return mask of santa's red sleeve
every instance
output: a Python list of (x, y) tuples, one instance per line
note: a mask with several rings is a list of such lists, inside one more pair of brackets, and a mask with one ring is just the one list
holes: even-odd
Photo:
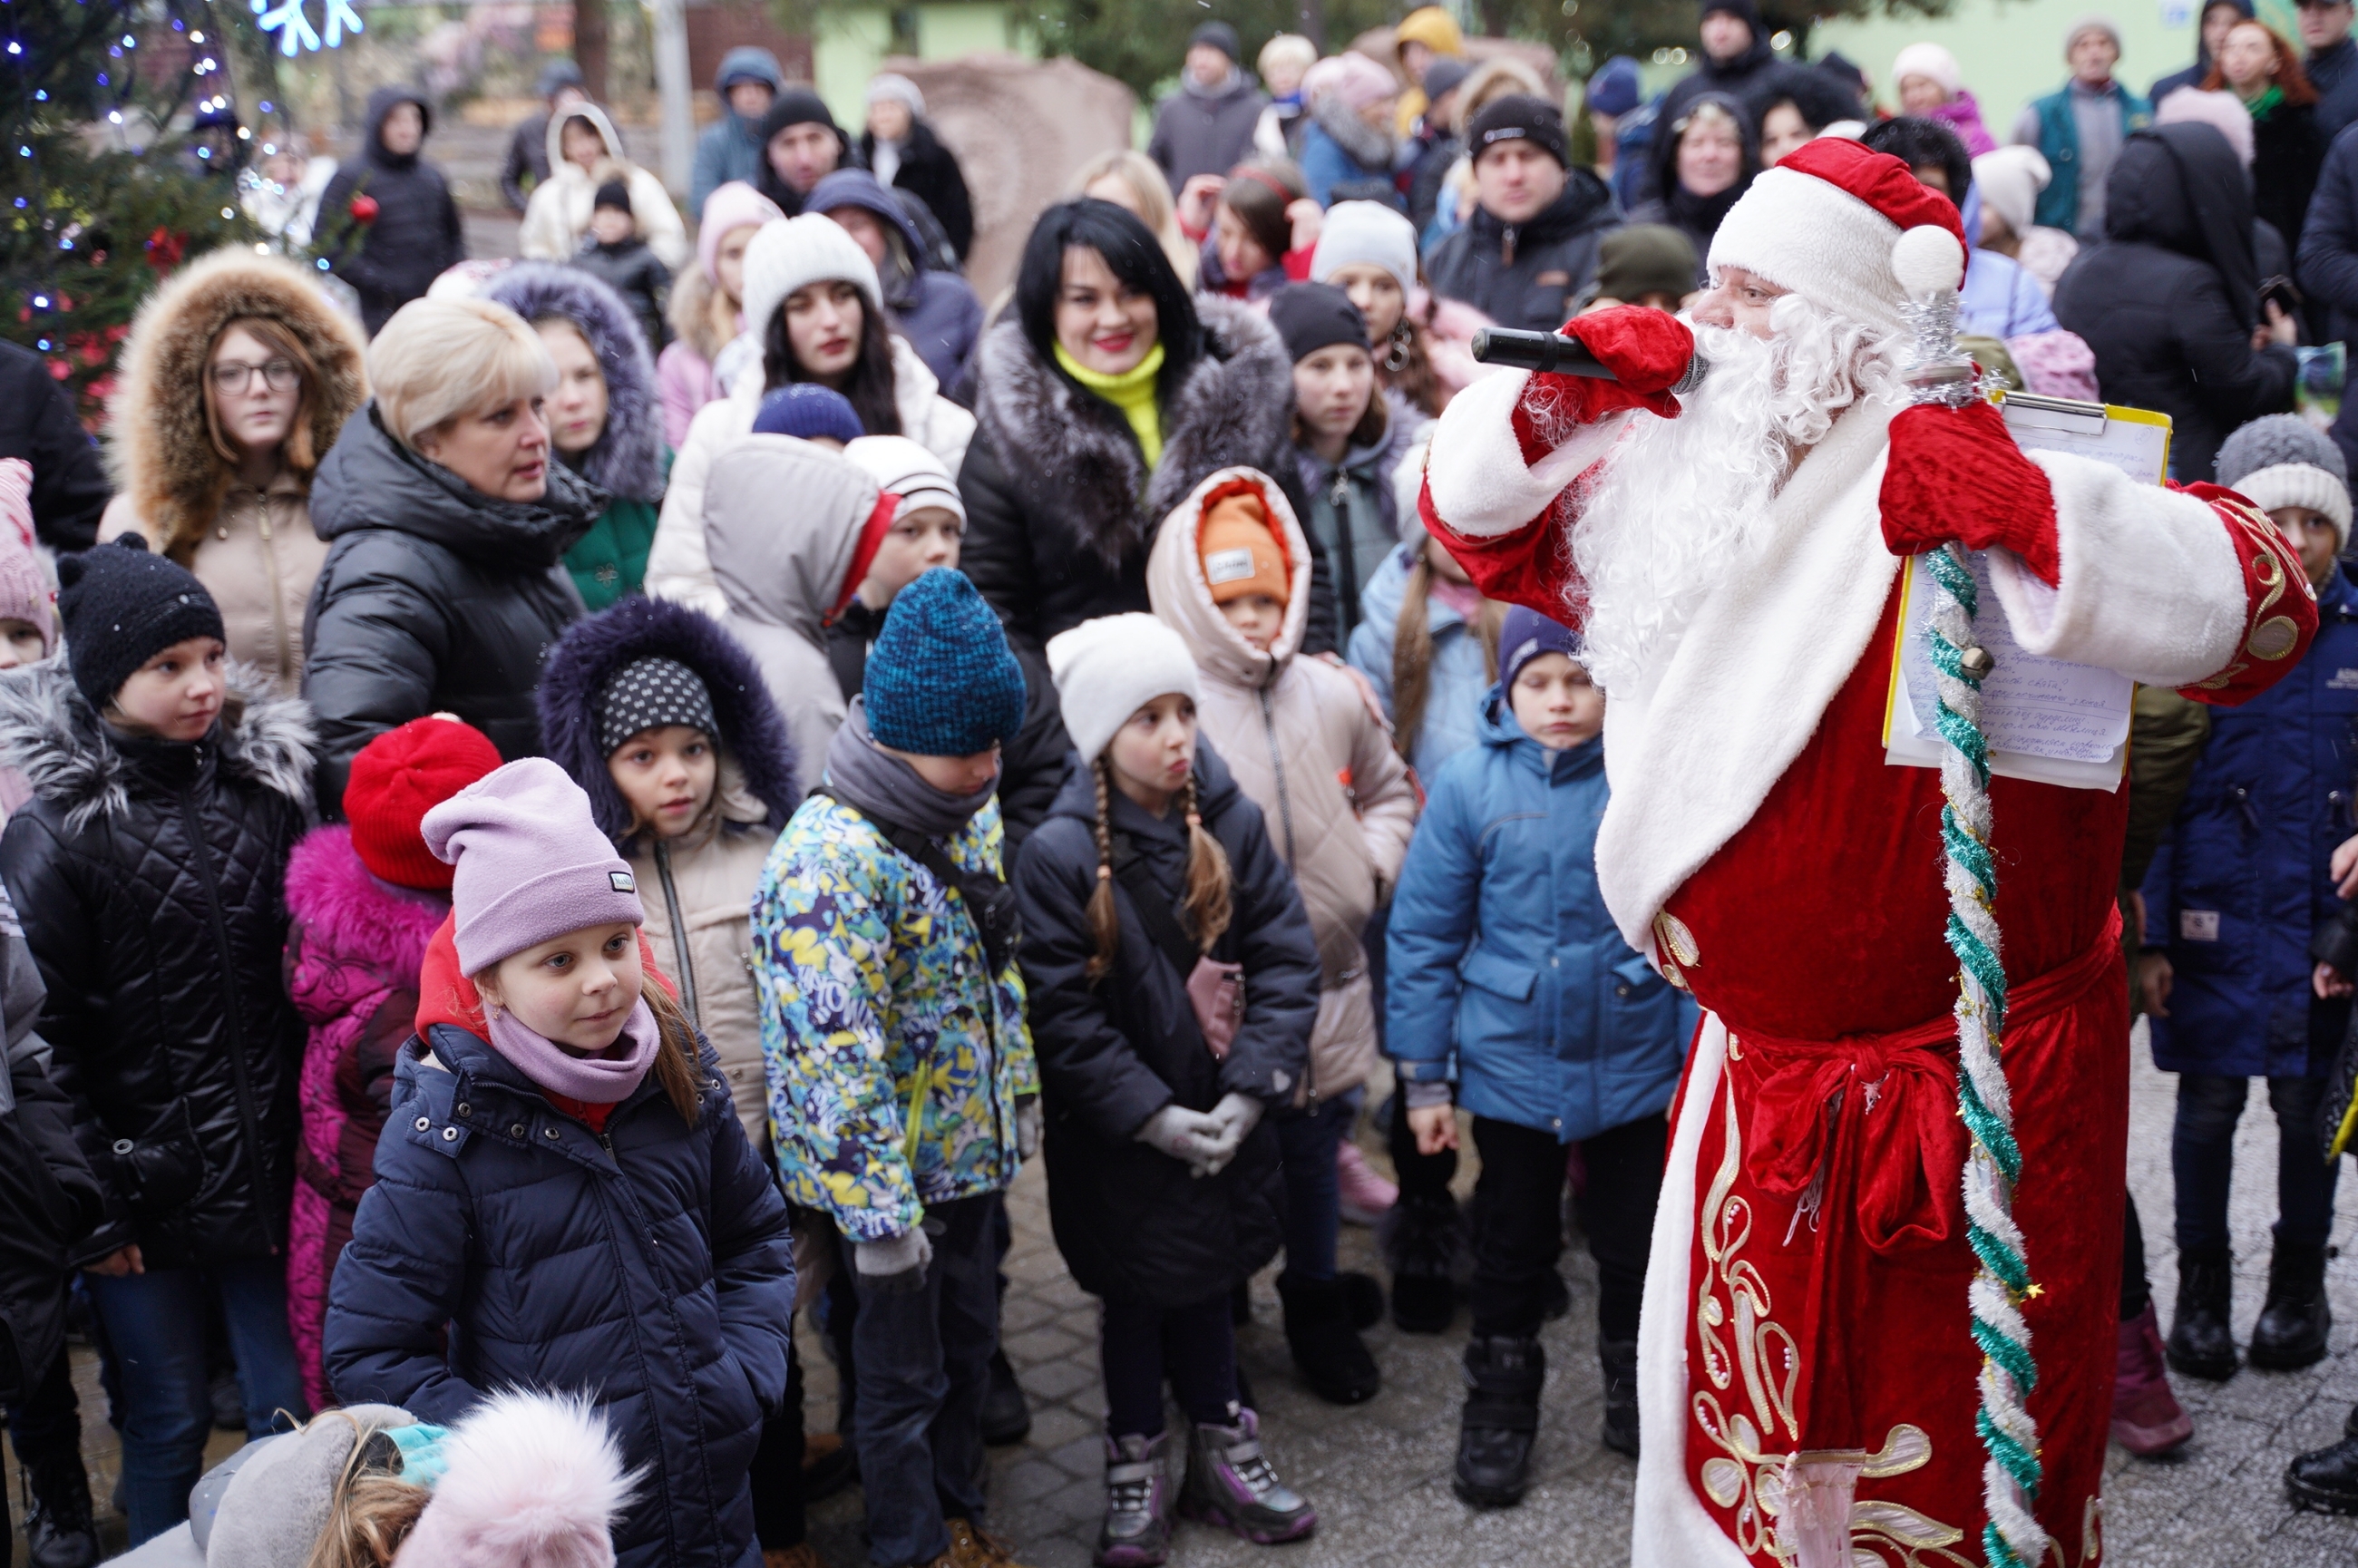
[(1992, 550), (1992, 581), (2017, 641), (2028, 652), (2114, 670), (2147, 685), (2175, 688), (2198, 701), (2232, 707), (2266, 690), (2300, 660), (2318, 627), (2315, 600), (2298, 556), (2268, 517), (2244, 499), (2212, 484), (2162, 487), (2138, 482), (2106, 465), (2068, 455), (2034, 451), (2025, 454), (2044, 471), (2053, 491), (2057, 580), (2050, 588), (2012, 551)]

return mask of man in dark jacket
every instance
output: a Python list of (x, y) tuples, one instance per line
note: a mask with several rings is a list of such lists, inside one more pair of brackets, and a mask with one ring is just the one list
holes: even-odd
[(421, 157), (422, 144), (431, 126), (431, 111), (424, 96), (413, 89), (386, 86), (371, 94), (362, 157), (341, 167), (323, 194), (315, 230), (332, 272), (352, 285), (360, 296), (363, 324), (373, 337), (401, 306), (424, 295), (438, 275), (466, 257), (460, 218), (443, 173)]
[(794, 86), (778, 94), (758, 129), (763, 153), (754, 185), (789, 217), (801, 215), (808, 194), (826, 175), (848, 165), (857, 167), (848, 139), (823, 100), (810, 87)]
[(914, 195), (935, 217), (946, 236), (957, 262), (962, 265), (970, 249), (974, 226), (970, 195), (957, 159), (925, 120), (925, 96), (915, 82), (901, 74), (887, 72), (871, 79), (866, 91), (867, 125), (859, 143), (862, 160), (882, 184), (904, 195)]
[(2315, 117), (2321, 135), (2330, 140), (2358, 119), (2358, 44), (2350, 38), (2354, 9), (2351, 0), (2302, 0), (2299, 7), (2299, 29), (2307, 53), (2303, 69), (2320, 95)]
[[(2312, 301), (2322, 303), (2331, 313), (2330, 338), (2348, 341), (2358, 330), (2358, 137), (2346, 130), (2334, 140), (2323, 163), (2301, 238), (2298, 260), (2299, 281)], [(2358, 471), (2358, 405), (2345, 387), (2342, 407), (2331, 432), (2353, 471)]]
[(96, 446), (76, 414), (71, 397), (36, 352), (11, 342), (0, 341), (0, 459), (20, 458), (32, 468), (30, 503), (38, 540), (59, 552), (85, 549), (95, 542), (98, 521), (113, 493)]
[(1589, 168), (1570, 169), (1563, 116), (1538, 98), (1512, 94), (1488, 103), (1467, 125), (1466, 140), (1472, 157), (1478, 205), (1465, 228), (1446, 238), (1426, 256), (1426, 272), (1434, 293), (1470, 305), (1504, 327), (1552, 331), (1577, 310), (1577, 299), (1596, 271), (1598, 240), (1622, 219), (1605, 183)]
[(691, 215), (699, 215), (711, 190), (731, 180), (752, 183), (759, 178), (763, 161), (762, 123), (785, 83), (783, 70), (771, 50), (742, 45), (726, 52), (715, 74), (715, 92), (724, 106), (722, 115), (699, 136), (695, 150), (691, 183)]
[(850, 234), (875, 265), (887, 303), (901, 331), (945, 387), (957, 383), (981, 332), (983, 312), (972, 287), (957, 274), (927, 269), (923, 264), (924, 243), (897, 200), (866, 169), (840, 169), (822, 179), (808, 196), (808, 210), (831, 217)]
[(546, 132), (550, 118), (570, 104), (588, 101), (582, 73), (570, 59), (558, 59), (543, 68), (535, 92), (546, 107), (518, 124), (512, 135), (500, 181), (503, 196), (508, 206), (518, 214), (525, 212), (532, 189), (547, 178), (550, 173), (546, 150)]
[[(4, 889), (0, 889), (0, 1020), (5, 1022), (5, 1070), (0, 1070), (0, 1405), (10, 1412), (9, 1433), (27, 1475), (31, 1505), (24, 1525), (34, 1563), (98, 1560), (87, 1477), (80, 1457), (81, 1425), (64, 1345), (68, 1280), (73, 1269), (105, 1256), (87, 1245), (105, 1222), (105, 1196), (74, 1138), (71, 1103), (49, 1079), (49, 1047), (35, 1030), (45, 999), (45, 987)], [(0, 1530), (7, 1528), (7, 1503), (0, 1490)]]
[(1187, 49), (1181, 87), (1159, 105), (1147, 155), (1163, 169), (1175, 197), (1192, 177), (1204, 174), (1223, 175), (1251, 153), (1255, 130), (1268, 100), (1239, 65), (1241, 48), (1236, 29), (1224, 21), (1206, 21), (1194, 31)]
[[(1776, 58), (1770, 30), (1754, 0), (1703, 0), (1699, 29), (1702, 59), (1695, 70), (1668, 89), (1656, 114), (1656, 124), (1668, 124), (1681, 118), (1691, 101), (1704, 92), (1722, 92), (1743, 105), (1756, 126), (1776, 98), (1823, 92), (1811, 70)], [(1641, 169), (1639, 178), (1647, 184), (1641, 196), (1659, 196), (1650, 171)]]

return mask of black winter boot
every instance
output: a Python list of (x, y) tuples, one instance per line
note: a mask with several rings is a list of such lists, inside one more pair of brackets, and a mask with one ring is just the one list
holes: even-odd
[(2268, 1294), (2249, 1346), (2247, 1361), (2255, 1368), (2288, 1371), (2308, 1367), (2324, 1358), (2331, 1319), (2323, 1282), (2326, 1257), (2324, 1247), (2278, 1242), (2272, 1256)]
[(1373, 1328), (1382, 1320), (1385, 1309), (1385, 1294), (1380, 1281), (1373, 1276), (1360, 1271), (1345, 1270), (1338, 1272), (1337, 1278), (1344, 1289), (1353, 1328), (1362, 1332)]
[(990, 1363), (988, 1385), (981, 1412), (981, 1430), (984, 1442), (992, 1447), (1022, 1443), (1031, 1431), (1032, 1420), (1026, 1397), (1002, 1348), (994, 1351)]
[(1283, 1309), (1285, 1334), (1295, 1365), (1314, 1391), (1325, 1401), (1345, 1406), (1364, 1402), (1379, 1390), (1380, 1379), (1377, 1367), (1353, 1326), (1347, 1290), (1341, 1280), (1311, 1281), (1288, 1272), (1280, 1274), (1277, 1284)]
[(1384, 1217), (1379, 1227), (1379, 1239), (1392, 1275), (1391, 1307), (1393, 1321), (1403, 1332), (1426, 1335), (1446, 1333), (1454, 1316), (1458, 1278), (1469, 1251), (1468, 1229), (1457, 1204), (1444, 1195), (1437, 1197), (1402, 1197)]
[[(2358, 1433), (2329, 1447), (2298, 1455), (2288, 1466), (2286, 1484), (2288, 1498), (2296, 1509), (2337, 1515), (2358, 1515)], [(2358, 1428), (2358, 1409), (2353, 1409), (2348, 1423)]]
[(1639, 1452), (1637, 1341), (1600, 1341), (1598, 1353), (1604, 1379), (1604, 1411), (1602, 1441), (1609, 1448), (1635, 1459)]
[(2240, 1368), (2230, 1321), (2233, 1283), (2233, 1259), (2227, 1248), (2180, 1250), (2179, 1289), (2173, 1324), (2166, 1346), (2166, 1358), (2172, 1370), (2211, 1381), (2227, 1381)]
[(1481, 1507), (1510, 1507), (1519, 1504), (1525, 1493), (1545, 1370), (1543, 1347), (1536, 1338), (1478, 1336), (1469, 1341), (1463, 1359), (1469, 1392), (1463, 1410), (1453, 1489), (1462, 1500)]
[(92, 1568), (102, 1557), (94, 1529), (92, 1497), (79, 1452), (70, 1452), (46, 1459), (25, 1469), (28, 1506), (23, 1524), (31, 1568)]

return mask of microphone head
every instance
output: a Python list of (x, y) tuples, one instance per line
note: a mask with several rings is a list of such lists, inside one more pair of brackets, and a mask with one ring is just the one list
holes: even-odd
[(1710, 363), (1701, 353), (1694, 353), (1685, 370), (1676, 383), (1669, 389), (1674, 396), (1686, 397), (1698, 390), (1707, 377), (1711, 368)]

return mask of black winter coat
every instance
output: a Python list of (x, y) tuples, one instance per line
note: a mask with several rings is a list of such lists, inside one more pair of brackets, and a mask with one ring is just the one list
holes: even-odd
[(317, 471), (310, 497), (311, 524), (330, 548), (306, 609), (303, 694), (316, 715), (319, 734), (319, 795), (323, 812), (337, 815), (352, 757), (376, 734), (419, 717), (446, 709), (482, 730), (510, 761), (541, 751), (534, 694), (547, 649), (585, 608), (560, 558), (606, 509), (609, 494), (558, 463), (549, 465), (546, 494), (537, 503), (496, 502), (475, 492), (456, 475), (403, 448), (382, 427), (373, 401), (353, 416)]
[(283, 885), (289, 851), (308, 824), (312, 739), (301, 703), (233, 681), (233, 708), (202, 742), (124, 738), (107, 726), (74, 687), (60, 659), (0, 676), (0, 761), (22, 770), (36, 794), (0, 833), (0, 870), (48, 990), (39, 1030), (53, 1050), (52, 1077), (70, 1101), (77, 1141), (105, 1188), (105, 1226), (86, 1249), (93, 1256), (137, 1241), (152, 1269), (265, 1257), (285, 1249), (297, 1130), (297, 1085), (306, 1032), (283, 987), (282, 957), (287, 925)]
[(2255, 218), (2275, 226), (2288, 249), (2296, 254), (2326, 151), (2326, 140), (2319, 130), (2314, 105), (2278, 104), (2266, 118), (2254, 121), (2253, 202)]
[[(936, 219), (960, 263), (966, 260), (973, 240), (974, 222), (970, 194), (957, 158), (925, 121), (913, 120), (892, 185), (918, 197)], [(875, 140), (872, 133), (863, 133), (860, 144), (862, 165), (872, 169)]]
[[(2273, 343), (2255, 352), (2250, 341), (2257, 314), (2256, 264), (2248, 249), (2219, 265), (2212, 246), (2252, 243), (2249, 189), (2223, 138), (2206, 127), (2181, 125), (2164, 129), (2185, 138), (2202, 203), (2195, 202), (2180, 170), (2185, 152), (2174, 156), (2151, 132), (2132, 136), (2115, 163), (2107, 186), (2106, 243), (2083, 250), (2058, 281), (2053, 302), (2058, 323), (2087, 342), (2094, 356), (2096, 379), (2105, 402), (2164, 412), (2171, 416), (2170, 477), (2185, 482), (2212, 479), (2218, 449), (2229, 431), (2260, 415), (2290, 409), (2298, 360), (2293, 349)], [(2231, 297), (2230, 276), (2239, 276), (2251, 297)], [(2206, 211), (2221, 221), (2205, 225)]]
[(795, 1281), (786, 1212), (763, 1160), (751, 1148), (708, 1048), (698, 1125), (687, 1130), (651, 1074), (611, 1114), (602, 1136), (560, 1110), (482, 1039), (449, 1022), (431, 1024), (431, 1064), (414, 1037), (397, 1064), (392, 1111), (375, 1150), (375, 1183), (363, 1196), (330, 1293), (322, 1361), (340, 1401), (396, 1403), (424, 1421), (449, 1424), (501, 1388), (589, 1392), (643, 1481), (612, 1536), (622, 1568), (759, 1568), (748, 1473), (764, 1419), (784, 1404)]
[[(362, 155), (340, 167), (321, 197), (314, 230), (331, 271), (352, 286), (360, 297), (363, 323), (372, 338), (401, 306), (424, 295), (437, 276), (466, 256), (462, 225), (443, 172), (416, 153), (398, 157), (385, 150), (379, 137), (384, 118), (399, 103), (416, 104), (430, 134), (433, 113), (422, 95), (410, 89), (386, 86), (370, 95)], [(377, 216), (365, 225), (353, 221), (348, 209), (352, 197), (365, 193), (378, 204)]]
[[(2299, 251), (2299, 281), (2313, 306), (2321, 305), (2329, 314), (2329, 341), (2358, 341), (2358, 134), (2346, 131), (2334, 140), (2321, 171)], [(2347, 461), (2358, 462), (2358, 398), (2346, 385), (2332, 433)]]
[(1507, 224), (1477, 205), (1465, 227), (1444, 239), (1425, 257), (1425, 270), (1433, 293), (1470, 305), (1498, 325), (1522, 330), (1552, 331), (1575, 313), (1578, 298), (1595, 275), (1602, 235), (1623, 222), (1609, 189), (1591, 168), (1572, 169), (1557, 200), (1520, 225)]
[[(1092, 987), (1084, 973), (1096, 946), (1086, 908), (1098, 882), (1093, 773), (1075, 764), (1047, 820), (1028, 840), (1014, 874), (1025, 934), (1021, 959), (1044, 1090), (1044, 1141), (1053, 1232), (1076, 1284), (1103, 1298), (1180, 1305), (1224, 1294), (1272, 1258), (1281, 1241), (1283, 1192), (1273, 1126), (1303, 1084), (1318, 1003), (1320, 963), (1293, 878), (1269, 842), (1262, 816), (1208, 744), (1198, 743), (1197, 772), (1202, 822), (1227, 851), (1232, 872), (1232, 920), (1210, 956), (1244, 967), (1246, 1014), (1224, 1062), (1206, 1047), (1181, 976), (1149, 938), (1126, 888), (1114, 883), (1121, 935), (1114, 971)], [(1195, 1179), (1184, 1163), (1134, 1140), (1146, 1119), (1169, 1102), (1206, 1112), (1230, 1091), (1260, 1098), (1271, 1108), (1229, 1165), (1215, 1177)], [(1115, 790), (1108, 819), (1117, 840), (1127, 839), (1175, 908), (1185, 881), (1186, 827), (1176, 814), (1158, 819)]]
[(5, 1020), (5, 1071), (0, 1071), (0, 1405), (14, 1405), (45, 1376), (63, 1347), (67, 1286), (71, 1269), (105, 1256), (87, 1244), (104, 1226), (105, 1195), (74, 1138), (72, 1104), (49, 1077), (49, 1045), (35, 1031), (45, 996), (40, 975), (4, 892), (0, 890), (0, 1018)]
[(42, 358), (20, 345), (0, 341), (0, 459), (21, 458), (32, 467), (30, 503), (38, 538), (57, 552), (80, 550), (94, 545), (99, 520), (113, 493), (95, 443), (81, 424), (70, 394), (50, 375)]

